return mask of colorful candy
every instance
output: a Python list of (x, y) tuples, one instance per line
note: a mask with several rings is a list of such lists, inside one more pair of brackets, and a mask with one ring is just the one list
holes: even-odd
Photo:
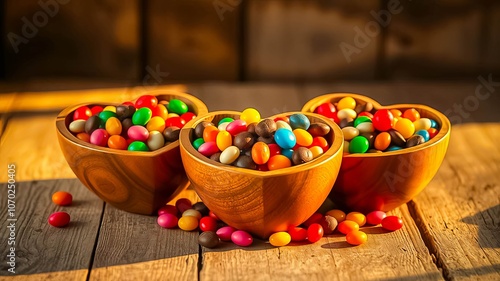
[(372, 103), (359, 103), (352, 97), (347, 96), (340, 99), (337, 103), (327, 102), (320, 105), (313, 110), (318, 113), (333, 120), (341, 127), (344, 137), (344, 152), (353, 154), (358, 153), (394, 151), (419, 145), (424, 143), (436, 136), (439, 131), (439, 126), (436, 121), (420, 115), (422, 114), (415, 108), (407, 108), (402, 111), (398, 109), (384, 109), (374, 110)]
[(346, 238), (347, 243), (348, 243), (352, 245), (359, 245), (365, 243), (367, 240), (367, 234), (362, 231), (356, 230), (350, 231), (352, 232), (347, 233)]
[[(173, 99), (169, 101), (158, 101), (156, 97), (151, 95), (143, 95), (137, 99), (135, 103), (128, 102), (115, 106), (94, 106), (90, 108), (86, 106), (79, 107), (73, 112), (72, 119), (68, 126), (69, 131), (81, 140), (96, 145), (116, 149), (134, 151), (152, 151), (157, 150), (179, 139), (179, 131), (185, 124), (196, 116), (183, 101), (177, 99)], [(130, 146), (135, 140), (140, 142)]]
[(291, 241), (291, 237), (289, 233), (285, 232), (275, 232), (277, 233), (273, 233), (269, 238), (269, 240), (270, 244), (276, 247), (279, 247), (288, 245)]
[(390, 231), (395, 231), (403, 227), (403, 220), (400, 218), (396, 216), (386, 216), (381, 222), (383, 228)]
[(250, 246), (253, 242), (253, 238), (248, 232), (241, 230), (235, 230), (231, 235), (231, 241), (235, 244), (239, 246), (246, 247)]
[(197, 124), (193, 131), (193, 147), (203, 155), (215, 161), (225, 164), (262, 171), (269, 171), (286, 168), (295, 165), (299, 165), (313, 160), (328, 150), (330, 145), (325, 138), (330, 132), (330, 127), (323, 123), (311, 123), (306, 115), (299, 113), (288, 116), (282, 116), (273, 120), (269, 119), (260, 120), (260, 115), (255, 109), (251, 108), (242, 112), (243, 118), (237, 119), (226, 117), (220, 120), (217, 125), (204, 121)]

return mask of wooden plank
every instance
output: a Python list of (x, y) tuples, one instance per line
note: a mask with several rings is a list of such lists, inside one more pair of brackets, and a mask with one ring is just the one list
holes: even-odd
[(257, 241), (255, 246), (248, 248), (241, 248), (229, 243), (223, 243), (220, 248), (210, 249), (203, 248), (203, 263), (200, 275), (200, 280), (219, 280), (384, 280), (388, 279), (411, 280), (424, 279), (441, 280), (442, 276), (432, 261), (427, 249), (422, 240), (419, 232), (405, 205), (391, 212), (392, 214), (402, 216), (405, 224), (404, 228), (395, 232), (386, 232), (380, 227), (370, 227), (365, 229), (368, 235), (368, 242), (363, 245), (355, 247), (346, 243), (344, 235), (336, 234), (326, 237), (314, 244), (297, 244), (279, 248), (275, 248), (262, 241)]
[[(5, 167), (10, 163), (16, 163), (16, 177), (18, 181), (23, 181), (35, 179), (74, 178), (74, 174), (65, 160), (57, 141), (55, 124), (56, 114), (48, 114), (46, 115), (20, 116), (10, 119), (0, 141), (0, 166)], [(5, 172), (0, 175), (0, 182), (6, 182), (8, 178)]]
[[(77, 180), (50, 180), (42, 181), (16, 182), (15, 203), (14, 217), (17, 221), (7, 222), (15, 224), (15, 235), (16, 275), (35, 274), (62, 271), (69, 271), (68, 274), (62, 274), (60, 279), (71, 277), (85, 278), (87, 274), (104, 204)], [(47, 221), (50, 214), (57, 211), (64, 211), (69, 213), (71, 217), (71, 223), (66, 228), (56, 228), (49, 225)], [(51, 202), (51, 197), (54, 192), (59, 190), (68, 191), (73, 195), (73, 205), (64, 207), (58, 206)], [(0, 200), (0, 216), (5, 220), (8, 216), (7, 200)], [(10, 267), (5, 261), (0, 264), (0, 276), (11, 276), (12, 274), (6, 270)], [(1, 230), (1, 237), (11, 237), (11, 231), (4, 225)], [(7, 199), (7, 183), (1, 183), (2, 198)], [(6, 257), (10, 252), (10, 247), (1, 247), (2, 257)]]
[(157, 225), (156, 216), (146, 216), (127, 213), (108, 205), (105, 210), (92, 270), (90, 280), (137, 280), (145, 278), (149, 280), (192, 280), (197, 278), (197, 269), (199, 248), (197, 242), (198, 232), (185, 232), (179, 229), (163, 229)]
[(2, 113), (6, 113), (10, 111), (16, 97), (17, 93), (3, 93), (5, 94), (0, 94), (0, 114)]
[(0, 276), (0, 281), (30, 281), (34, 280), (41, 281), (56, 281), (79, 280), (86, 280), (88, 273), (88, 269), (80, 269), (82, 270), (60, 271), (56, 272), (44, 273), (26, 275), (4, 276)]
[(500, 207), (500, 150), (496, 142), (500, 137), (500, 123), (482, 125), (472, 124), (457, 126), (453, 128), (447, 155), (438, 173), (425, 190), (416, 198), (411, 206), (417, 218), (417, 222), (432, 253), (436, 256), (438, 265), (442, 268), (444, 276), (449, 280), (500, 280), (500, 234), (499, 229)]

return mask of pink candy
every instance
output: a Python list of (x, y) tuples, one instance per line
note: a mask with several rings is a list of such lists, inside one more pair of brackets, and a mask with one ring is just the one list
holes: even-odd
[(237, 230), (231, 234), (231, 241), (235, 244), (239, 246), (245, 247), (249, 246), (253, 243), (253, 239), (251, 235), (247, 232), (241, 230)]

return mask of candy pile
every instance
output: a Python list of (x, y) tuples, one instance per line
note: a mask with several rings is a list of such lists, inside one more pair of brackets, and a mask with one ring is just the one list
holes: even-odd
[(361, 153), (372, 152), (393, 151), (418, 145), (428, 141), (438, 134), (439, 127), (436, 121), (428, 118), (421, 118), (419, 111), (413, 108), (406, 109), (402, 111), (398, 109), (386, 109), (374, 110), (372, 103), (358, 104), (354, 98), (350, 97), (344, 97), (336, 103), (327, 102), (320, 105), (314, 110), (314, 112), (330, 118), (338, 124), (342, 129), (345, 141), (344, 146), (344, 152), (349, 153)]
[[(337, 208), (329, 211), (324, 215), (320, 213), (315, 213), (300, 226), (292, 226), (286, 231), (273, 233), (269, 238), (269, 243), (274, 246), (278, 247), (287, 245), (291, 242), (307, 242), (314, 243), (318, 241), (325, 235), (333, 234), (335, 230), (345, 235), (347, 243), (354, 245), (359, 245), (367, 242), (367, 235), (359, 229), (367, 224), (374, 226), (381, 224), (383, 228), (389, 231), (395, 231), (403, 227), (403, 223), (402, 219), (396, 216), (386, 216), (385, 212), (379, 211), (374, 211), (366, 215), (358, 212), (352, 212), (347, 214)], [(213, 248), (218, 246), (220, 241), (231, 242), (239, 246), (246, 247), (252, 245), (253, 241), (253, 237), (247, 232), (242, 230), (238, 230), (221, 222), (215, 214), (209, 210), (203, 202), (198, 202), (193, 205), (188, 198), (181, 198), (176, 201), (175, 205), (167, 205), (159, 209), (157, 221), (160, 226), (164, 228), (172, 229), (177, 227), (185, 231), (201, 230), (198, 240), (199, 244), (208, 248)]]
[(330, 145), (325, 137), (330, 131), (330, 127), (322, 122), (311, 123), (306, 115), (299, 113), (288, 116), (284, 116), (273, 119), (261, 119), (260, 114), (256, 109), (248, 108), (243, 111), (238, 119), (227, 117), (220, 120), (216, 126), (212, 123), (205, 121), (198, 123), (193, 131), (192, 146), (205, 156), (220, 163), (256, 170), (266, 171), (284, 168), (309, 162), (325, 152)]
[[(66, 212), (61, 212), (63, 211), (59, 212), (55, 212), (50, 215), (48, 219), (48, 223), (53, 226), (56, 227), (63, 227), (69, 224), (70, 220), (70, 215)], [(52, 199), (53, 203), (59, 206), (68, 206), (72, 204), (73, 199), (71, 194), (67, 192), (63, 191), (57, 191), (52, 195)]]
[(100, 146), (123, 150), (136, 151), (154, 151), (174, 141), (178, 140), (180, 130), (187, 122), (196, 117), (194, 113), (189, 111), (188, 107), (183, 101), (176, 99), (158, 101), (157, 97), (150, 95), (143, 95), (136, 100), (135, 104), (131, 102), (126, 102), (117, 106), (111, 106), (102, 107), (97, 105), (90, 108), (86, 106), (82, 106), (76, 109), (73, 113), (73, 117), (68, 129), (78, 138), (86, 142)]

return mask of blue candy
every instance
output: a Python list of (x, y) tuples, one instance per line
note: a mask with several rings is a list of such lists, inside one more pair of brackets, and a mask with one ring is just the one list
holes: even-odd
[(430, 137), (430, 135), (428, 131), (426, 130), (420, 130), (418, 131), (414, 134), (422, 136), (424, 138), (425, 142), (429, 141)]
[(300, 128), (306, 130), (309, 128), (310, 124), (308, 117), (303, 114), (297, 113), (298, 114), (294, 114), (289, 117), (290, 126), (291, 126), (293, 130)]
[(296, 138), (292, 131), (289, 130), (284, 128), (279, 128), (275, 133), (274, 138), (277, 144), (283, 149), (289, 149), (293, 148), (296, 144)]

